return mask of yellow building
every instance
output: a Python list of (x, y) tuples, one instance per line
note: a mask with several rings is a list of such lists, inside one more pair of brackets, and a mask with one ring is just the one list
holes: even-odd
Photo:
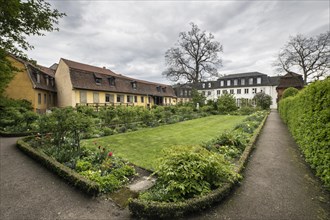
[(177, 99), (174, 91), (172, 87), (168, 85), (161, 84), (144, 81), (131, 78), (115, 73), (105, 68), (101, 68), (68, 60), (61, 58), (55, 76), (55, 80), (57, 87), (58, 107), (85, 105), (92, 106), (119, 105), (132, 105), (150, 107), (154, 105), (176, 105)]
[(54, 75), (54, 70), (44, 67), (37, 67), (30, 63), (15, 57), (9, 54), (8, 58), (12, 63), (18, 70), (15, 75), (12, 81), (10, 82), (5, 90), (4, 95), (9, 98), (16, 99), (24, 99), (32, 103), (33, 108), (35, 112), (42, 113), (46, 112), (46, 110), (52, 107), (56, 106), (56, 91)]

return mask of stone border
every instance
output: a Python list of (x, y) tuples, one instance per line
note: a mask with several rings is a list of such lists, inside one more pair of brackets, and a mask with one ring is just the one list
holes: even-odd
[[(227, 196), (236, 185), (237, 185), (238, 181), (232, 183), (226, 183), (221, 187), (211, 192), (207, 195), (201, 197), (189, 199), (183, 202), (172, 203), (164, 202), (149, 201), (134, 199), (129, 202), (129, 209), (133, 216), (140, 218), (147, 218), (151, 219), (158, 218), (167, 218), (180, 217), (205, 209), (209, 207), (214, 203), (219, 202)], [(235, 170), (238, 173), (242, 173), (248, 160), (249, 155), (250, 155), (254, 148), (255, 143), (268, 117), (269, 111), (263, 120), (255, 131), (249, 142), (237, 163)]]
[(63, 179), (70, 184), (88, 194), (94, 196), (98, 195), (100, 192), (100, 186), (96, 183), (87, 179), (73, 170), (58, 162), (54, 159), (43, 153), (35, 149), (25, 142), (25, 138), (18, 140), (16, 146), (23, 152), (35, 160), (41, 163), (45, 167), (62, 178)]

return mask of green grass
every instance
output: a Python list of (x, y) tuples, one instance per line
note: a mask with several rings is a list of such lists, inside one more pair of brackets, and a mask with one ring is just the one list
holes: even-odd
[[(150, 170), (154, 170), (156, 161), (161, 155), (164, 148), (173, 146), (174, 145), (197, 145), (214, 138), (226, 130), (232, 130), (238, 123), (242, 122), (245, 116), (216, 115), (207, 117), (178, 123), (174, 124), (161, 126), (154, 128), (149, 128), (143, 129), (133, 132), (119, 134), (100, 138), (84, 140), (82, 141), (82, 145), (92, 148), (96, 148), (100, 145), (109, 149), (116, 155), (126, 159), (136, 165)], [(98, 144), (95, 146), (94, 142)]]

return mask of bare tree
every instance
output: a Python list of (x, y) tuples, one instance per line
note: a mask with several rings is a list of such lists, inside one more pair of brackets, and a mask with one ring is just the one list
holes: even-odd
[(167, 68), (162, 74), (167, 78), (172, 81), (177, 81), (181, 79), (185, 80), (193, 84), (198, 82), (208, 76), (217, 76), (217, 68), (221, 66), (221, 60), (218, 56), (218, 53), (223, 51), (222, 46), (218, 41), (214, 41), (214, 37), (211, 33), (207, 34), (205, 31), (201, 31), (195, 23), (191, 23), (192, 29), (187, 32), (181, 32), (179, 35), (179, 39), (177, 45), (177, 47), (168, 49), (165, 55), (165, 59)]
[(317, 80), (321, 78), (329, 75), (330, 65), (330, 32), (328, 31), (317, 36), (308, 38), (302, 35), (298, 35), (294, 37), (291, 37), (284, 47), (280, 52), (276, 61), (274, 64), (277, 68), (278, 71), (292, 72), (299, 71), (303, 74), (305, 85), (308, 80)]

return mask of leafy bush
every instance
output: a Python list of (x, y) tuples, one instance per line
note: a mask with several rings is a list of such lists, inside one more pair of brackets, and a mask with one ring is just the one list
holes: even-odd
[(237, 110), (236, 102), (235, 97), (231, 94), (224, 94), (219, 97), (218, 96), (217, 104), (217, 108), (220, 114), (227, 114), (232, 112), (236, 110)]
[(294, 96), (297, 94), (298, 94), (299, 90), (293, 87), (288, 87), (290, 88), (285, 89), (282, 96), (282, 99), (289, 97)]
[(201, 147), (187, 147), (177, 146), (166, 150), (164, 158), (162, 158), (157, 170), (158, 178), (156, 185), (153, 189), (141, 195), (142, 199), (161, 201), (180, 201), (186, 199), (191, 198), (205, 194), (227, 182), (233, 182), (238, 178), (238, 174), (234, 172), (230, 163), (224, 159), (222, 155), (211, 152)]
[(301, 149), (307, 161), (310, 165), (316, 171), (316, 175), (319, 176), (326, 186), (330, 188), (330, 152), (329, 150), (330, 142), (330, 77), (322, 81), (317, 81), (311, 84), (294, 96), (283, 99), (279, 102), (279, 112), (284, 122), (287, 123), (289, 129), (297, 143)]
[(262, 108), (260, 109), (266, 110), (270, 108), (270, 105), (272, 105), (272, 97), (269, 95), (262, 92), (255, 94), (254, 98), (253, 99), (255, 100), (256, 104), (256, 106)]

